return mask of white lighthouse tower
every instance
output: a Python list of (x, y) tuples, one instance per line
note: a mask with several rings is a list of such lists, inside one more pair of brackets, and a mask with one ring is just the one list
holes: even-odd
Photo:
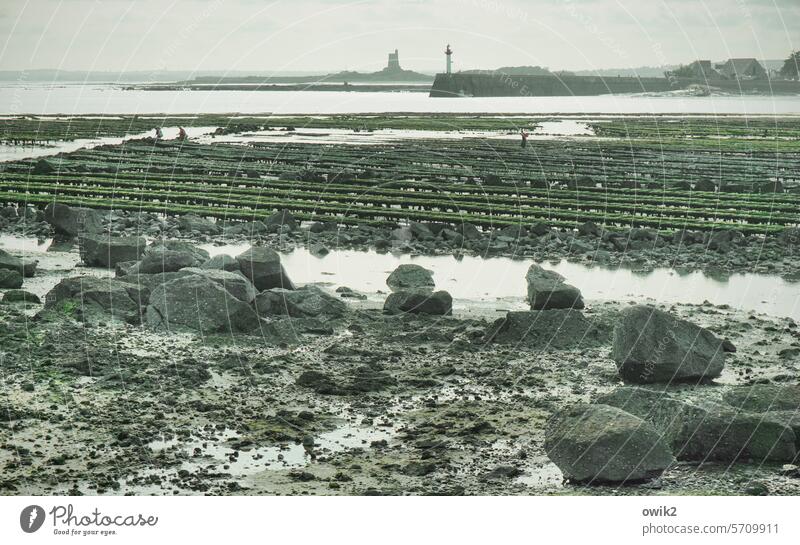
[(446, 72), (448, 75), (452, 73), (452, 57), (451, 57), (453, 52), (449, 44), (448, 44), (445, 51), (446, 57)]

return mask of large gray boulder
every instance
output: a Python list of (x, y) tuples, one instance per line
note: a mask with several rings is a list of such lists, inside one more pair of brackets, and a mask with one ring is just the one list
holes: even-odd
[(541, 311), (509, 311), (504, 318), (497, 319), (487, 330), (485, 341), (531, 348), (564, 349), (594, 346), (606, 343), (611, 339), (611, 329), (604, 321), (596, 319), (590, 321), (581, 311), (572, 309), (561, 309)]
[(261, 292), (256, 298), (255, 305), (259, 316), (263, 317), (273, 315), (287, 315), (295, 318), (316, 317), (323, 316), (327, 318), (338, 318), (346, 314), (349, 307), (340, 299), (329, 294), (318, 287), (309, 285), (296, 290), (288, 290), (280, 288), (275, 288)]
[(624, 309), (614, 329), (612, 357), (617, 364), (620, 375), (625, 382), (642, 383), (696, 381), (718, 377), (724, 366), (725, 356), (723, 341), (708, 330), (649, 306), (639, 305)]
[(233, 296), (247, 303), (254, 302), (257, 291), (251, 282), (238, 271), (233, 272), (211, 269), (205, 269), (193, 267), (187, 267), (178, 271), (149, 274), (129, 274), (121, 278), (125, 281), (137, 285), (140, 290), (143, 305), (147, 305), (151, 293), (160, 285), (173, 280), (191, 275), (197, 275), (202, 276), (218, 284), (224, 288)]
[(23, 281), (22, 275), (18, 271), (7, 269), (0, 269), (0, 289), (17, 289), (22, 287)]
[(253, 302), (257, 296), (258, 292), (252, 282), (239, 271), (235, 272), (220, 270), (189, 267), (180, 270), (177, 275), (188, 275), (192, 274), (204, 277), (220, 285), (236, 298), (247, 303)]
[(41, 300), (37, 295), (27, 291), (19, 289), (10, 289), (3, 294), (2, 303), (22, 303), (41, 304)]
[(193, 214), (186, 214), (188, 215), (181, 216), (178, 221), (178, 226), (181, 231), (188, 234), (190, 233), (211, 234), (218, 234), (222, 232), (222, 229), (214, 222)]
[(55, 310), (91, 322), (105, 320), (110, 318), (134, 324), (139, 323), (141, 318), (140, 309), (140, 288), (136, 285), (113, 278), (101, 278), (93, 276), (82, 276), (62, 279), (51, 291), (46, 294), (44, 309), (50, 311)]
[(669, 448), (660, 435), (651, 424), (621, 409), (605, 405), (590, 405), (580, 404), (559, 412), (548, 421), (545, 431), (545, 453), (557, 465), (567, 479), (576, 482), (593, 484), (641, 481), (658, 477), (674, 460)]
[(565, 309), (569, 308), (580, 309), (584, 308), (584, 304), (580, 290), (566, 283), (564, 277), (554, 271), (546, 270), (533, 263), (526, 274), (528, 301), (532, 310)]
[(434, 292), (411, 290), (402, 290), (400, 291), (395, 291), (389, 295), (385, 301), (383, 309), (386, 313), (393, 314), (404, 313), (437, 315), (452, 315), (452, 296), (447, 292), (442, 290)]
[(750, 386), (740, 386), (729, 390), (722, 396), (725, 402), (735, 408), (752, 412), (781, 411), (800, 411), (800, 385), (794, 384), (757, 384)]
[(146, 249), (146, 253), (163, 250), (168, 250), (191, 254), (199, 265), (209, 260), (210, 254), (205, 250), (196, 246), (189, 242), (180, 240), (160, 240), (162, 241), (155, 242)]
[(158, 285), (151, 293), (145, 315), (146, 326), (157, 331), (167, 331), (171, 332), (190, 331), (202, 333), (249, 333), (259, 329), (259, 320), (251, 306), (233, 296), (219, 284), (203, 276), (189, 274)]
[(760, 415), (732, 409), (724, 405), (707, 401), (690, 402), (679, 399), (666, 392), (638, 387), (622, 387), (596, 398), (598, 403), (617, 407), (650, 422), (665, 439), (678, 459), (693, 461), (705, 461), (709, 460), (730, 462), (739, 461), (771, 462), (792, 461), (796, 455), (796, 437), (790, 425), (780, 421), (781, 415)]
[(294, 290), (295, 286), (289, 278), (280, 262), (280, 255), (273, 250), (263, 247), (252, 247), (236, 257), (241, 272), (252, 281), (256, 288), (260, 291), (276, 288)]
[(432, 276), (433, 272), (418, 265), (414, 264), (402, 264), (395, 269), (389, 276), (386, 281), (387, 285), (394, 291), (401, 290), (423, 290), (432, 291), (435, 285), (435, 283)]
[(45, 221), (52, 225), (57, 235), (66, 238), (73, 238), (82, 234), (99, 234), (103, 232), (102, 220), (101, 222), (102, 215), (100, 211), (84, 208), (75, 208), (59, 203), (49, 203), (45, 209)]
[(204, 269), (213, 269), (229, 271), (231, 272), (236, 271), (240, 271), (240, 267), (238, 261), (230, 255), (224, 254), (219, 254), (209, 259), (201, 264), (200, 267)]
[(81, 258), (86, 265), (91, 266), (111, 268), (115, 267), (118, 263), (139, 260), (144, 252), (146, 245), (146, 240), (141, 237), (114, 237), (103, 235), (88, 235), (79, 238), (79, 242)]
[(148, 250), (139, 263), (129, 270), (128, 274), (149, 274), (175, 272), (187, 267), (191, 267), (199, 265), (198, 261), (191, 253), (184, 251), (171, 250), (164, 248), (158, 248), (154, 250)]
[(291, 231), (296, 230), (298, 226), (295, 218), (288, 209), (283, 209), (271, 215), (264, 220), (264, 223), (270, 231), (278, 231), (283, 229)]
[(38, 262), (34, 260), (23, 259), (12, 255), (4, 250), (0, 249), (0, 269), (5, 269), (15, 271), (23, 277), (33, 277), (35, 274)]

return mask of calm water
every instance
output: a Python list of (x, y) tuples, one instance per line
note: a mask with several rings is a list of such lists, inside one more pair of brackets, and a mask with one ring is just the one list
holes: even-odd
[[(336, 250), (321, 258), (312, 255), (305, 249), (299, 248), (282, 256), (282, 261), (291, 278), (297, 283), (326, 282), (335, 287), (342, 285), (367, 293), (388, 292), (385, 279), (401, 263), (414, 263), (433, 271), (437, 289), (447, 290), (458, 301), (481, 301), (483, 307), (493, 305), (500, 309), (524, 309), (526, 291), (525, 274), (533, 261), (504, 258), (483, 258), (467, 256), (457, 259), (451, 256), (409, 256), (347, 250)], [(605, 268), (564, 261), (555, 264), (543, 263), (544, 267), (558, 272), (567, 278), (568, 282), (579, 288), (588, 301), (653, 301), (661, 303), (700, 303), (707, 301), (717, 305), (727, 304), (734, 308), (753, 311), (800, 320), (800, 283), (791, 283), (777, 276), (746, 273), (717, 278), (698, 272), (680, 274), (673, 270), (665, 268), (643, 273), (621, 268)], [(247, 249), (249, 244), (223, 246), (203, 245), (212, 255), (223, 253), (234, 255)]]
[[(335, 250), (323, 257), (316, 257), (303, 247), (282, 254), (282, 262), (292, 280), (298, 284), (324, 283), (331, 287), (346, 286), (366, 294), (376, 301), (384, 299), (378, 292), (389, 292), (385, 279), (401, 263), (414, 263), (433, 271), (437, 289), (447, 290), (454, 297), (456, 310), (478, 303), (482, 309), (513, 310), (525, 309), (525, 275), (532, 261), (503, 258), (483, 258), (467, 256), (457, 259), (451, 256), (410, 256), (348, 250)], [(777, 276), (746, 273), (717, 278), (698, 272), (680, 274), (670, 269), (659, 269), (645, 273), (619, 268), (613, 269), (562, 261), (541, 264), (565, 276), (570, 283), (581, 289), (585, 299), (592, 301), (652, 301), (662, 303), (700, 303), (707, 301), (718, 305), (727, 304), (732, 307), (800, 320), (800, 283), (789, 282)], [(0, 248), (24, 257), (39, 260), (39, 272), (36, 277), (25, 280), (24, 288), (43, 296), (80, 260), (75, 247), (62, 251), (47, 251), (52, 242), (0, 234)], [(199, 245), (213, 255), (224, 253), (235, 256), (250, 247), (248, 243), (224, 245)], [(89, 274), (113, 277), (113, 270), (77, 268), (68, 275)]]
[(667, 113), (702, 114), (800, 114), (800, 96), (780, 97), (730, 97), (726, 96), (696, 97), (668, 94), (659, 96), (626, 95), (587, 97), (524, 97), (431, 99), (424, 93), (380, 92), (369, 93), (316, 91), (312, 92), (284, 91), (125, 91), (120, 86), (89, 84), (31, 84), (19, 85), (7, 84), (0, 88), (0, 114), (132, 114), (155, 113), (343, 113), (420, 112), (461, 113), (477, 112), (498, 113), (571, 113), (644, 114)]

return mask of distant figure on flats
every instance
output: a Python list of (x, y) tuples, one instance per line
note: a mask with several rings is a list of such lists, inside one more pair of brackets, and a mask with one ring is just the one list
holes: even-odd
[(180, 140), (184, 140), (188, 139), (188, 136), (184, 128), (183, 127), (179, 127), (179, 132), (178, 139)]
[(524, 148), (527, 146), (527, 140), (530, 134), (523, 129), (522, 128), (520, 133), (521, 139), (521, 147)]
[(162, 139), (163, 137), (163, 133), (161, 127), (157, 127), (153, 130), (155, 130), (155, 138), (158, 139)]

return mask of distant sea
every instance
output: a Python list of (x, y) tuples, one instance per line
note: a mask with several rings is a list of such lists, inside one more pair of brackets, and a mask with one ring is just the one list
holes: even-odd
[(34, 114), (147, 114), (160, 113), (175, 114), (228, 113), (257, 114), (279, 113), (338, 114), (407, 112), (434, 113), (594, 114), (710, 114), (775, 115), (800, 114), (800, 96), (765, 97), (761, 96), (721, 96), (699, 97), (668, 93), (660, 95), (612, 95), (588, 97), (531, 97), (429, 98), (426, 93), (404, 92), (264, 91), (161, 91), (125, 90), (120, 85), (90, 83), (24, 84), (0, 84), (0, 115)]

